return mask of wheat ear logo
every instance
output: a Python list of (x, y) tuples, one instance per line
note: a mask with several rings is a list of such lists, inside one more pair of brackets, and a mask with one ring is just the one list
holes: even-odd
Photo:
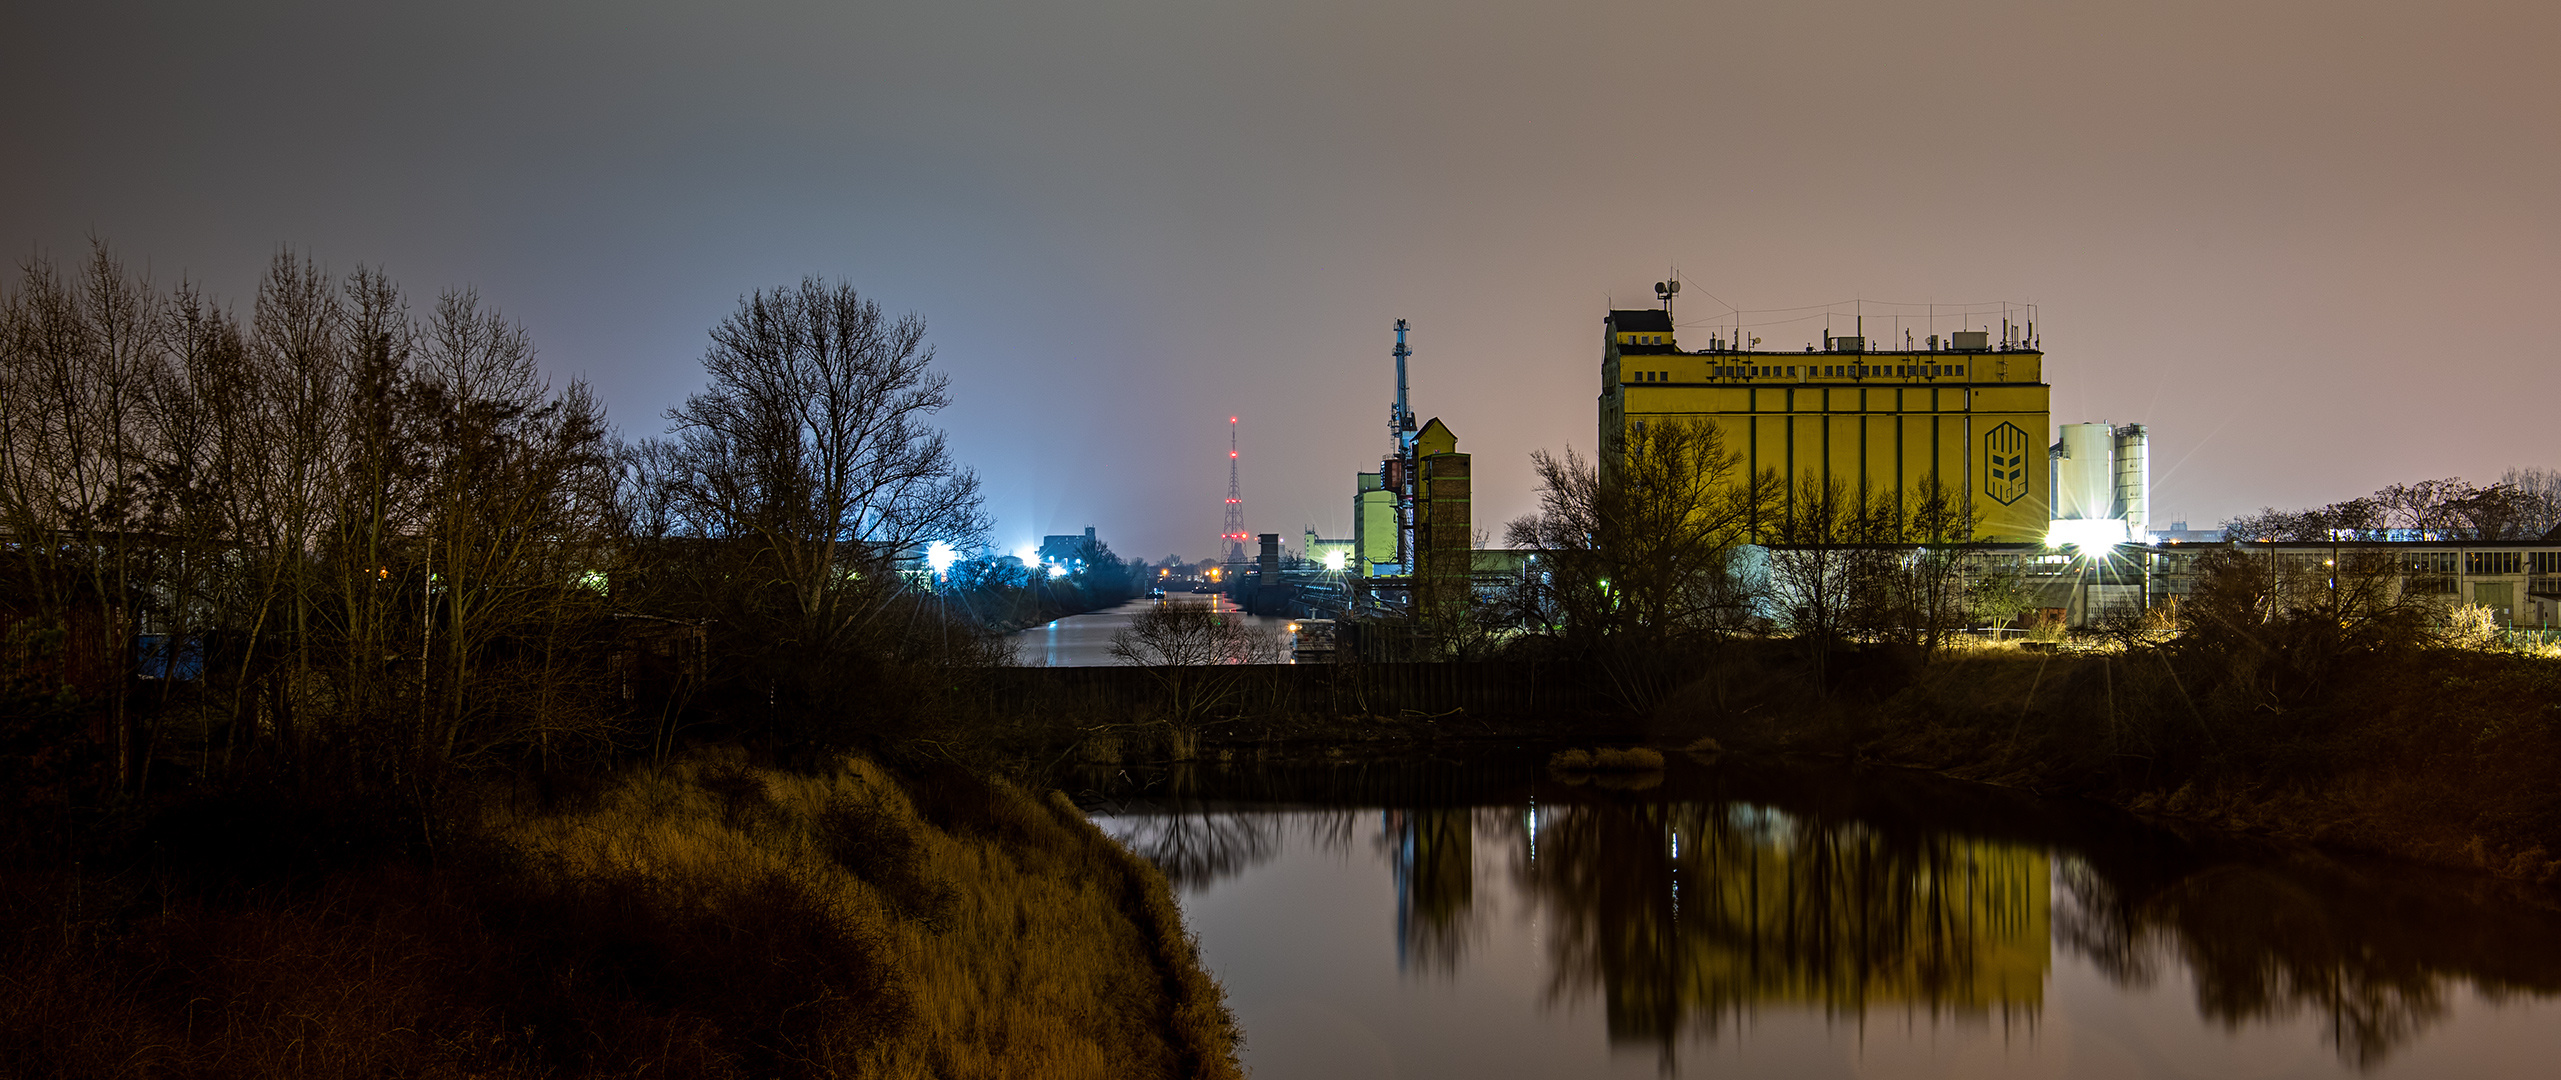
[(2028, 485), (2026, 461), (2031, 442), (2026, 432), (2012, 423), (2004, 422), (1988, 432), (1984, 440), (1986, 469), (1983, 490), (1988, 497), (2004, 505), (2013, 504), (2026, 493)]

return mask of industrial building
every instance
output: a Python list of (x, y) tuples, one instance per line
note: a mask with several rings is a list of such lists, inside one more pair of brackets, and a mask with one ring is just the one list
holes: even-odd
[(1345, 573), (1352, 571), (1352, 558), (1355, 548), (1355, 540), (1351, 538), (1324, 538), (1311, 526), (1304, 530), (1301, 557), (1314, 567), (1328, 572)]
[(1414, 443), (1414, 513), (1412, 531), (1414, 600), (1425, 612), (1444, 611), (1465, 601), (1473, 587), (1472, 456), (1456, 450), (1456, 435), (1436, 417), (1423, 426)]
[(1080, 534), (1061, 534), (1045, 535), (1036, 552), (1039, 563), (1073, 571), (1083, 569), (1085, 560), (1085, 553), (1098, 544), (1095, 527), (1089, 526)]
[(1360, 577), (1391, 576), (1402, 572), (1399, 547), (1398, 510), (1394, 493), (1385, 487), (1385, 475), (1383, 471), (1357, 473), (1353, 512), (1354, 533), (1351, 568)]
[(2180, 603), (2192, 590), (2197, 559), (2211, 551), (2233, 552), (2267, 569), (2270, 583), (2281, 590), (2334, 588), (2340, 574), (2381, 575), (2392, 597), (2421, 598), (2448, 608), (2464, 604), (2482, 605), (2497, 625), (2530, 628), (2561, 627), (2561, 537), (2537, 540), (2504, 540), (2232, 542), (2095, 545), (2070, 554), (2022, 546), (1996, 546), (1976, 553), (1977, 572), (2016, 571), (2042, 617), (2074, 629), (2096, 625), (2109, 617)]
[(2082, 423), (2062, 425), (2058, 440), (2049, 449), (2050, 502), (2055, 511), (2045, 540), (2048, 546), (2094, 548), (2106, 545), (2150, 542), (2153, 538), (2148, 525), (2148, 433), (2141, 424)]
[(1978, 537), (1991, 541), (2042, 542), (2051, 529), (2050, 455), (2041, 452), (2050, 426), (2050, 386), (2043, 381), (2043, 356), (2031, 329), (2005, 324), (1997, 341), (1988, 330), (1929, 336), (1925, 347), (1875, 352), (1863, 335), (1832, 336), (1800, 353), (1761, 350), (1758, 337), (1711, 335), (1702, 349), (1682, 350), (1669, 310), (1612, 310), (1605, 321), (1598, 414), (1600, 461), (1604, 469), (1620, 450), (1623, 434), (1668, 421), (1704, 421), (1719, 427), (1750, 476), (1770, 471), (1792, 483), (1841, 481), (1852, 490), (1907, 492), (1934, 476), (1969, 500), (1978, 513)]

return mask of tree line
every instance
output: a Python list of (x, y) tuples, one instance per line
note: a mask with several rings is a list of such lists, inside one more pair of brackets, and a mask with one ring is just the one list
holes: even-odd
[(2335, 540), (2381, 540), (2393, 535), (2444, 540), (2530, 540), (2552, 537), (2561, 527), (2561, 471), (2512, 466), (2494, 483), (2480, 486), (2458, 478), (2392, 484), (2370, 495), (2305, 509), (2264, 508), (2223, 522), (2224, 537), (2233, 541), (2328, 542)]
[(915, 555), (933, 541), (974, 549), (988, 528), (974, 474), (954, 461), (931, 417), (950, 403), (919, 316), (892, 317), (848, 286), (815, 281), (753, 293), (710, 332), (704, 388), (667, 413), (663, 437), (620, 440), (587, 382), (543, 374), (527, 331), (465, 288), (416, 306), (379, 268), (334, 275), (288, 252), (269, 261), (245, 319), (187, 280), (158, 287), (99, 242), (75, 265), (32, 259), (0, 300), (0, 668), (10, 756), (30, 784), (87, 782), (103, 793), (139, 797), (159, 777), (208, 779), (260, 770), (369, 785), (425, 800), (459, 772), (665, 747), (688, 721), (785, 744), (839, 741), (911, 725), (954, 689), (944, 672), (994, 661), (1001, 643), (965, 610), (919, 587)]
[(1474, 638), (1509, 652), (1601, 657), (1643, 682), (1677, 682), (1699, 650), (1736, 637), (1786, 633), (1804, 648), (1818, 684), (1833, 653), (1847, 641), (1884, 641), (1934, 652), (1957, 630), (1984, 620), (2005, 622), (2020, 610), (2014, 581), (1974, 566), (1976, 513), (1962, 494), (1930, 477), (1906, 491), (1854, 487), (1841, 478), (1785, 477), (1772, 468), (1749, 474), (1714, 424), (1673, 422), (1632, 429), (1609, 462), (1534, 452), (1541, 507), (1506, 526), (1508, 544), (1537, 552), (1535, 561), (1515, 580), (1477, 603)]

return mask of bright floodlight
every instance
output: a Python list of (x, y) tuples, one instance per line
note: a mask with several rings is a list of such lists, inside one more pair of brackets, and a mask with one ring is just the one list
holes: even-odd
[(2103, 554), (2128, 540), (2127, 522), (2119, 519), (2051, 519), (2045, 541), (2047, 548), (2075, 548), (2086, 554)]
[(1027, 566), (1037, 564), (1040, 560), (1038, 547), (1034, 545), (1026, 545), (1015, 552), (1016, 557)]
[(1047, 569), (1048, 576), (1054, 579), (1065, 576), (1068, 572), (1067, 568), (1062, 565), (1052, 564)]
[(1343, 572), (1348, 566), (1348, 553), (1340, 550), (1334, 550), (1327, 553), (1324, 558), (1324, 566), (1326, 570), (1333, 572)]
[(929, 544), (924, 560), (935, 574), (945, 574), (957, 560), (957, 552), (951, 545), (942, 541), (936, 541)]

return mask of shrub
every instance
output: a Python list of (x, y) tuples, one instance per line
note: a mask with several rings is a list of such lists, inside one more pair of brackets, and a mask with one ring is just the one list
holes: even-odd
[(1593, 754), (1593, 768), (1597, 770), (1620, 771), (1636, 771), (1661, 770), (1665, 764), (1664, 759), (1660, 753), (1649, 748), (1637, 747), (1624, 749), (1600, 749)]

